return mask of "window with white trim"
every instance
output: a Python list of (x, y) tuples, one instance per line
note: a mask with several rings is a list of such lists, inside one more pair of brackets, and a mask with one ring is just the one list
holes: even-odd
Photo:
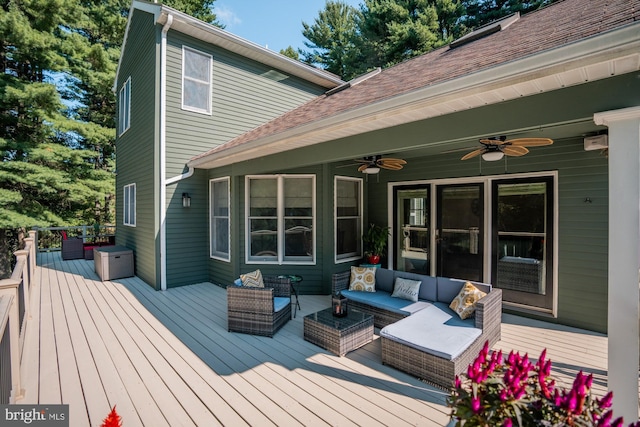
[(362, 258), (362, 253), (361, 237), (362, 231), (362, 179), (358, 178), (344, 177), (335, 176), (334, 181), (335, 235), (335, 258), (336, 262), (344, 262)]
[(136, 226), (136, 183), (133, 184), (125, 185), (123, 189), (123, 224), (129, 226)]
[(230, 181), (229, 177), (210, 180), (210, 257), (226, 261), (230, 261)]
[(131, 96), (131, 78), (129, 77), (126, 81), (121, 88), (119, 92), (118, 105), (118, 136), (120, 136), (129, 129), (130, 125)]
[(266, 263), (313, 264), (315, 260), (315, 232), (316, 214), (315, 175), (268, 175), (264, 176), (246, 176), (246, 215), (247, 219), (246, 230), (246, 258), (248, 263)]
[(212, 56), (208, 54), (183, 46), (182, 92), (182, 108), (186, 110), (207, 114), (211, 114), (211, 92)]

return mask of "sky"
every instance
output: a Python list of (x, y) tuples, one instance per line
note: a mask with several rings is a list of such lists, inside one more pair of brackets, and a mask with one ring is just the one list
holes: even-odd
[[(326, 0), (216, 0), (214, 4), (214, 12), (217, 16), (219, 22), (225, 25), (226, 30), (236, 35), (277, 52), (291, 45), (296, 49), (307, 49), (304, 45), (305, 38), (302, 34), (302, 21), (312, 25), (320, 10), (324, 9)], [(347, 4), (358, 7), (362, 0), (342, 0)]]

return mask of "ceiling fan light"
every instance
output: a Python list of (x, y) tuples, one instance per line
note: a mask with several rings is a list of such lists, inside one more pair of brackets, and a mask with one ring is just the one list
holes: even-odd
[(501, 151), (489, 151), (482, 154), (482, 156), (483, 160), (488, 161), (496, 161), (500, 160), (504, 157), (504, 153)]
[(380, 168), (376, 166), (370, 166), (368, 167), (362, 171), (363, 173), (368, 174), (376, 174), (380, 172)]

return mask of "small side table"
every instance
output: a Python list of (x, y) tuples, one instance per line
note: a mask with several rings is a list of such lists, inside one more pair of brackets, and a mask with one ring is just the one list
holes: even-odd
[(299, 299), (298, 289), (296, 288), (303, 280), (302, 276), (298, 275), (282, 275), (278, 278), (289, 278), (291, 287), (291, 299), (293, 303), (293, 297), (295, 296), (295, 300), (293, 314), (293, 318), (297, 317), (296, 316), (297, 310), (301, 310)]

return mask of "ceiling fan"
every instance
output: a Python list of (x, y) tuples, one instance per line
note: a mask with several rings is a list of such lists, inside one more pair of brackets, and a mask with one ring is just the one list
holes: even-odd
[(396, 158), (388, 158), (377, 155), (373, 156), (366, 156), (361, 159), (353, 160), (357, 163), (362, 164), (358, 167), (358, 171), (367, 174), (375, 174), (379, 173), (380, 169), (399, 170), (408, 163), (405, 160)]
[(482, 147), (472, 151), (463, 156), (460, 160), (467, 160), (475, 157), (481, 155), (484, 160), (489, 161), (496, 161), (502, 159), (504, 155), (511, 156), (523, 156), (530, 151), (525, 147), (531, 147), (544, 146), (553, 144), (553, 140), (546, 138), (523, 138), (507, 139), (505, 135), (500, 137), (493, 137), (479, 140)]

